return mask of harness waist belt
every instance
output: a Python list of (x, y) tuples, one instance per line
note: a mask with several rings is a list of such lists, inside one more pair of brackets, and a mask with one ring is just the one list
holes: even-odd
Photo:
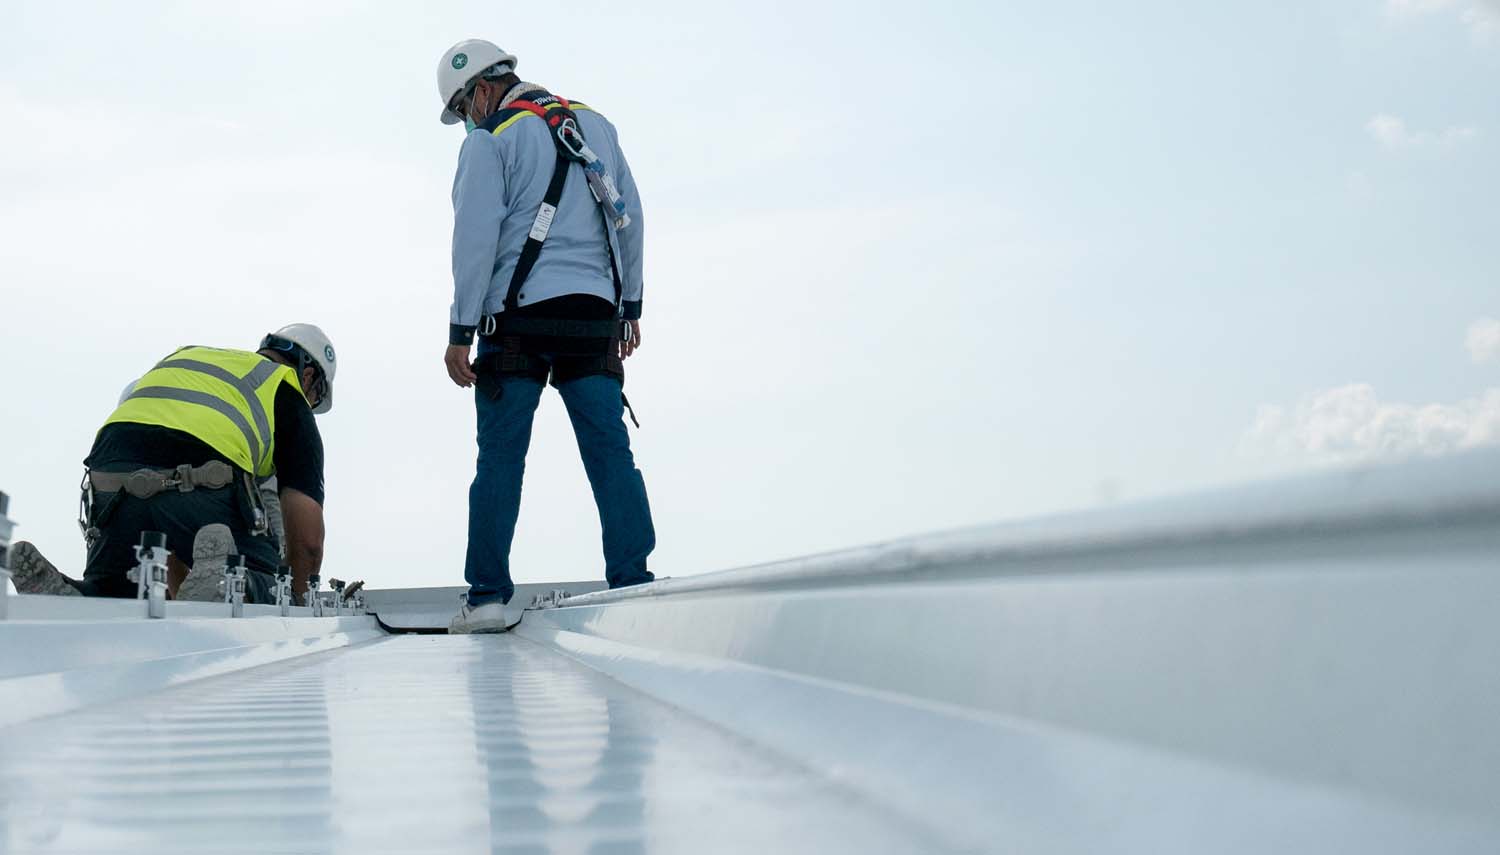
[(126, 473), (113, 473), (90, 471), (88, 476), (93, 488), (101, 492), (114, 492), (122, 490), (137, 498), (147, 499), (172, 488), (182, 492), (190, 492), (196, 488), (217, 489), (227, 486), (234, 480), (235, 468), (222, 461), (211, 461), (197, 468), (185, 464), (169, 470), (142, 469)]
[(484, 317), (480, 329), (481, 335), (492, 335), (496, 334), (559, 337), (614, 338), (619, 332), (619, 321), (614, 319), (594, 320), (559, 319), (524, 317), (506, 317), (507, 312)]

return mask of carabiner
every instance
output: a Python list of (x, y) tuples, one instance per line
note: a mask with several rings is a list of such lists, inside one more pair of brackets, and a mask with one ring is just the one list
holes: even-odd
[(582, 135), (573, 118), (566, 118), (558, 126), (556, 132), (557, 138), (562, 147), (575, 159), (586, 162), (586, 153), (588, 149)]

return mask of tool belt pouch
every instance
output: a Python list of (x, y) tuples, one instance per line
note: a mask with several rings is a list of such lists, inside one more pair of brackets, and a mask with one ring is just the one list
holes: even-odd
[(236, 505), (247, 527), (253, 536), (266, 535), (270, 530), (269, 514), (262, 498), (255, 478), (246, 472), (241, 472), (241, 489), (235, 491)]
[(127, 473), (90, 472), (88, 477), (95, 490), (102, 492), (124, 492), (138, 499), (148, 499), (168, 490), (174, 489), (180, 492), (190, 492), (196, 488), (217, 489), (227, 486), (233, 480), (235, 468), (222, 461), (211, 461), (200, 467), (193, 467), (185, 464), (169, 470), (142, 469)]

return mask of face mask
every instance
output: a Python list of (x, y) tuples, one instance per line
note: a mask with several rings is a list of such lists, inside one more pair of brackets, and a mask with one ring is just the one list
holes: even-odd
[[(471, 109), (475, 112), (479, 112), (484, 116), (489, 116), (492, 111), (488, 109), (488, 98), (486, 98), (484, 110), (480, 111), (478, 101), (471, 102)], [(471, 132), (478, 126), (466, 113), (465, 120), (466, 132)], [(477, 92), (473, 98), (478, 99)]]

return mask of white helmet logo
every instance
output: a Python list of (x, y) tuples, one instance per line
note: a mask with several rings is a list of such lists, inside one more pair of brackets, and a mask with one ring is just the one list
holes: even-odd
[(456, 53), (451, 60), (453, 69), (462, 69), (467, 64), (468, 58), (465, 53)]
[(335, 355), (334, 350), (331, 345), (325, 345), (324, 351), (324, 355), (327, 361), (331, 363), (335, 361)]

